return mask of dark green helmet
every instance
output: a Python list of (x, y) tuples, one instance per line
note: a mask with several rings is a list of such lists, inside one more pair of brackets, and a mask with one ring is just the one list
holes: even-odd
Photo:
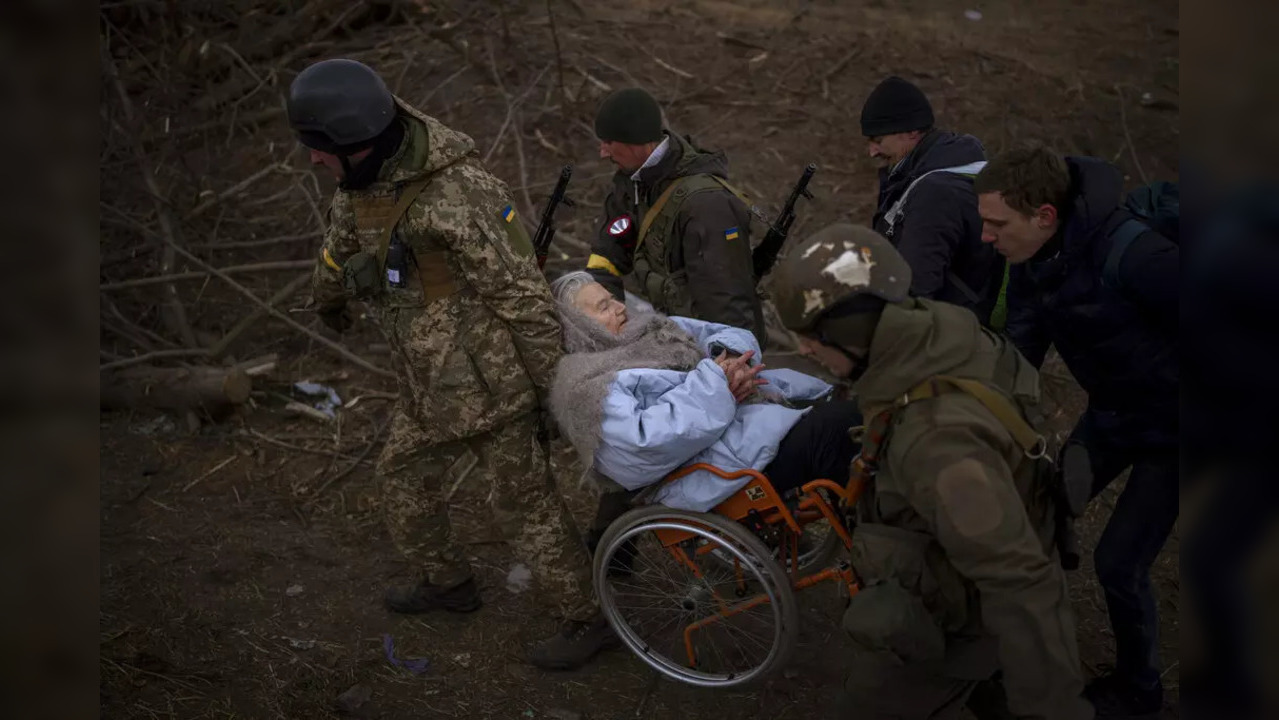
[(772, 294), (782, 322), (788, 329), (798, 332), (811, 332), (830, 309), (870, 296), (892, 304), (908, 299), (912, 276), (909, 265), (887, 239), (868, 227), (845, 224), (834, 224), (824, 228), (789, 250), (775, 268)]
[(357, 61), (346, 59), (331, 59), (318, 62), (304, 69), (291, 84), (287, 106), (289, 122), (303, 144), (313, 149), (341, 155), (353, 153), (371, 145), (396, 117), (395, 100), (382, 78), (371, 68)]

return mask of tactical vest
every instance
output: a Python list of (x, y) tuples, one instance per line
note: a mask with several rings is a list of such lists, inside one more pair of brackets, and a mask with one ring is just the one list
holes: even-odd
[[(363, 192), (351, 195), (351, 203), (356, 229), (356, 234), (363, 254), (373, 254), (372, 268), (377, 274), (374, 294), (380, 307), (423, 307), (439, 299), (452, 295), (457, 288), (448, 265), (447, 250), (427, 238), (414, 238), (413, 242), (405, 242), (411, 252), (411, 257), (405, 270), (409, 276), (405, 278), (404, 287), (394, 287), (388, 280), (386, 262), (389, 247), (397, 225), (414, 201), (429, 182), (428, 179), (377, 192)], [(353, 256), (344, 263), (349, 266), (358, 261)]]
[(745, 197), (724, 179), (710, 174), (695, 174), (674, 179), (652, 205), (643, 209), (643, 217), (636, 243), (633, 270), (649, 301), (657, 310), (668, 315), (693, 316), (693, 309), (686, 268), (672, 268), (676, 239), (673, 235), (677, 218), (684, 202), (695, 193), (717, 190), (727, 190), (745, 202)]

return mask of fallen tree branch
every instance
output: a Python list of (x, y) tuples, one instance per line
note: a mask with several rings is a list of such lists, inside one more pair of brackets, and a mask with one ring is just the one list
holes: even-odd
[(240, 193), (261, 179), (272, 173), (281, 169), (281, 165), (277, 163), (272, 163), (223, 192), (197, 206), (186, 215), (185, 219), (190, 220), (195, 218), (224, 201)]
[(318, 231), (285, 235), (256, 240), (202, 243), (203, 244), (190, 245), (191, 249), (204, 250), (223, 250), (257, 248), (268, 246), (295, 242), (319, 240), (323, 237), (323, 232)]
[[(204, 271), (189, 271), (179, 273), (120, 281), (101, 284), (100, 291), (110, 291), (159, 284), (171, 283), (175, 281), (201, 279), (209, 277), (211, 273)], [(258, 272), (305, 269), (314, 267), (314, 260), (300, 260), (298, 261), (273, 261), (225, 267), (220, 269), (221, 274), (246, 274)]]
[(324, 482), (314, 491), (309, 499), (304, 503), (304, 507), (308, 507), (318, 499), (321, 493), (353, 471), (368, 455), (381, 438), (383, 434), (392, 422), (389, 418), (376, 430), (373, 438), (364, 448), (356, 459), (340, 472)]
[[(209, 349), (209, 357), (216, 360), (221, 358), (241, 335), (266, 315), (266, 311), (260, 306), (239, 322)], [(267, 300), (267, 304), (272, 307), (282, 302), (294, 294), (310, 281), (311, 274), (300, 275), (278, 291)]]
[(356, 365), (376, 374), (390, 378), (397, 377), (394, 373), (373, 364), (357, 355), (349, 349), (300, 324), (275, 308), (227, 275), (186, 250), (175, 245), (174, 250), (199, 267), (220, 278), (245, 297), (295, 330), (313, 339), (332, 350), (340, 356)]
[(187, 357), (202, 357), (208, 354), (205, 349), (174, 349), (172, 350), (160, 350), (103, 364), (99, 368), (101, 372), (149, 362), (157, 359)]

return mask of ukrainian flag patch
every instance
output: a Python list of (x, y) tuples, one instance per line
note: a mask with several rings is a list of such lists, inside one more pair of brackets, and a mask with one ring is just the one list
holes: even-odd
[(725, 230), (724, 234), (725, 240), (733, 240), (738, 238), (739, 234), (737, 227), (732, 227)]
[(515, 216), (515, 212), (514, 208), (510, 204), (502, 210), (500, 214), (502, 218), (505, 222), (509, 223), (513, 220)]

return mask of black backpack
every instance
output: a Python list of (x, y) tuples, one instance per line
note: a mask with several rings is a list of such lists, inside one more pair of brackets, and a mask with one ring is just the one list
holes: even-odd
[(1133, 216), (1117, 226), (1110, 234), (1110, 248), (1103, 266), (1102, 277), (1104, 283), (1111, 287), (1119, 287), (1118, 270), (1124, 254), (1133, 241), (1143, 233), (1153, 230), (1173, 242), (1179, 244), (1179, 188), (1176, 183), (1157, 181), (1132, 190), (1125, 198), (1123, 208)]

